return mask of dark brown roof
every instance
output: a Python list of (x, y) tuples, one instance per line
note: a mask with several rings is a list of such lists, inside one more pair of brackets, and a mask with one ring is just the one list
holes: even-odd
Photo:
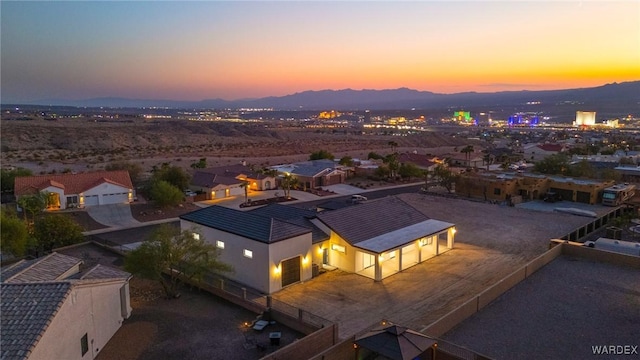
[(429, 160), (429, 158), (425, 155), (409, 153), (403, 153), (399, 155), (398, 160), (401, 163), (411, 163), (421, 168), (428, 168), (436, 164), (435, 162)]
[(363, 241), (431, 219), (398, 197), (387, 197), (381, 199), (368, 201), (357, 205), (341, 209), (319, 213), (316, 217), (353, 246), (362, 240)]
[(398, 360), (408, 360), (418, 358), (438, 342), (434, 339), (417, 332), (398, 325), (388, 324), (372, 330), (361, 336), (355, 338), (355, 344), (360, 347), (367, 349), (387, 359)]
[(191, 181), (191, 185), (196, 186), (208, 188), (213, 188), (218, 185), (229, 185), (240, 184), (242, 181), (230, 175), (225, 176), (204, 171), (196, 171), (193, 175)]
[(64, 194), (78, 194), (90, 189), (102, 183), (106, 182), (130, 189), (134, 189), (128, 171), (100, 171), (74, 174), (54, 174), (35, 176), (15, 177), (15, 195), (17, 196), (39, 192), (48, 187), (52, 186), (64, 189)]

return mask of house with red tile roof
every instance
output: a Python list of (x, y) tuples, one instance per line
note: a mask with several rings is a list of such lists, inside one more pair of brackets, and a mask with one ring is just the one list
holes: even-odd
[(128, 171), (99, 171), (85, 173), (51, 174), (36, 176), (15, 177), (15, 192), (16, 200), (25, 195), (30, 195), (42, 192), (48, 193), (50, 197), (49, 210), (72, 208), (78, 207), (82, 208), (90, 206), (124, 203), (130, 203), (134, 197), (133, 187)]
[(420, 154), (412, 153), (403, 153), (398, 155), (398, 160), (401, 165), (409, 163), (414, 165), (421, 169), (430, 171), (434, 170), (438, 163), (437, 161), (438, 159), (434, 157)]

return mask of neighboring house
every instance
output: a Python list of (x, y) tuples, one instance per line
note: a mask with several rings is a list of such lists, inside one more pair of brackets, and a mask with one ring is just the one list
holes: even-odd
[(305, 189), (310, 188), (315, 188), (344, 183), (346, 179), (347, 175), (346, 171), (340, 169), (343, 167), (332, 160), (325, 159), (321, 160), (315, 160), (272, 167), (282, 173), (289, 174), (298, 180), (299, 186)]
[(331, 211), (318, 212), (282, 205), (273, 205), (245, 212), (217, 206), (201, 209), (181, 216), (181, 228), (195, 232), (219, 249), (219, 260), (233, 266), (236, 272), (228, 276), (234, 280), (266, 293), (273, 293), (288, 285), (311, 278), (314, 270), (320, 267), (337, 268), (371, 278), (377, 281), (422, 262), (453, 247), (455, 229), (453, 224), (429, 218), (405, 202), (395, 197), (389, 197)]
[(483, 154), (479, 152), (473, 152), (468, 154), (462, 153), (453, 153), (446, 156), (449, 160), (448, 161), (451, 166), (458, 167), (463, 167), (470, 168), (481, 167), (484, 165)]
[(16, 200), (25, 195), (29, 195), (41, 192), (48, 192), (50, 197), (49, 210), (80, 207), (81, 208), (99, 205), (129, 203), (134, 200), (134, 190), (128, 171), (100, 171), (86, 173), (70, 174), (54, 174), (35, 176), (15, 177), (15, 192)]
[(240, 164), (229, 166), (196, 170), (193, 174), (190, 185), (190, 189), (208, 194), (207, 199), (212, 199), (243, 195), (245, 190), (242, 185), (247, 181), (250, 190), (257, 191), (271, 190), (276, 188), (276, 178), (271, 176), (252, 171), (248, 166)]
[(566, 151), (567, 147), (563, 144), (556, 144), (546, 143), (544, 144), (528, 144), (524, 146), (523, 155), (525, 160), (534, 162), (542, 160), (548, 156), (560, 153)]
[(516, 196), (521, 196), (523, 200), (535, 200), (542, 199), (550, 192), (557, 194), (564, 200), (594, 205), (601, 203), (603, 190), (616, 182), (612, 181), (570, 178), (566, 177), (524, 173), (503, 172), (501, 173), (463, 173), (456, 181), (455, 187), (457, 195), (500, 201), (506, 200)]
[(82, 259), (55, 253), (41, 258), (27, 261), (23, 260), (1, 269), (2, 285), (0, 344), (0, 358), (4, 360), (34, 359), (94, 359), (131, 313), (129, 290), (130, 274), (125, 272), (100, 265), (84, 268)]
[(398, 155), (398, 161), (400, 165), (407, 164), (412, 164), (420, 169), (429, 171), (433, 171), (436, 167), (438, 163), (434, 157), (430, 156), (412, 153), (403, 153)]

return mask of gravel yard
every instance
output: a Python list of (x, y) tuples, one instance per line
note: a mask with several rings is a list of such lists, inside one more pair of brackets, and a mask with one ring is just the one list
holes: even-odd
[(594, 356), (592, 346), (640, 346), (640, 275), (637, 269), (621, 267), (604, 263), (594, 263), (586, 260), (560, 257), (505, 293), (485, 308), (442, 336), (444, 340), (450, 341), (496, 359), (522, 359), (526, 358), (553, 359), (638, 358), (637, 354), (630, 356)]
[(416, 194), (402, 194), (401, 198), (434, 219), (455, 223), (458, 230), (454, 249), (378, 282), (359, 275), (336, 270), (328, 272), (307, 282), (290, 286), (275, 294), (274, 298), (304, 309), (338, 323), (340, 338), (358, 333), (379, 320), (385, 319), (419, 331), (431, 323), (526, 263), (547, 250), (551, 238), (559, 237), (588, 222), (590, 218), (566, 214), (547, 213), (477, 202)]

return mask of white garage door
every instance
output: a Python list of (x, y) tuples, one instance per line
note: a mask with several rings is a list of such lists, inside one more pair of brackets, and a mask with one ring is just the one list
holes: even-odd
[(104, 194), (103, 197), (103, 203), (101, 204), (114, 204), (127, 203), (128, 201), (128, 193), (117, 193), (115, 194)]
[(84, 205), (87, 206), (94, 206), (99, 204), (98, 195), (91, 195), (89, 196), (85, 196)]

